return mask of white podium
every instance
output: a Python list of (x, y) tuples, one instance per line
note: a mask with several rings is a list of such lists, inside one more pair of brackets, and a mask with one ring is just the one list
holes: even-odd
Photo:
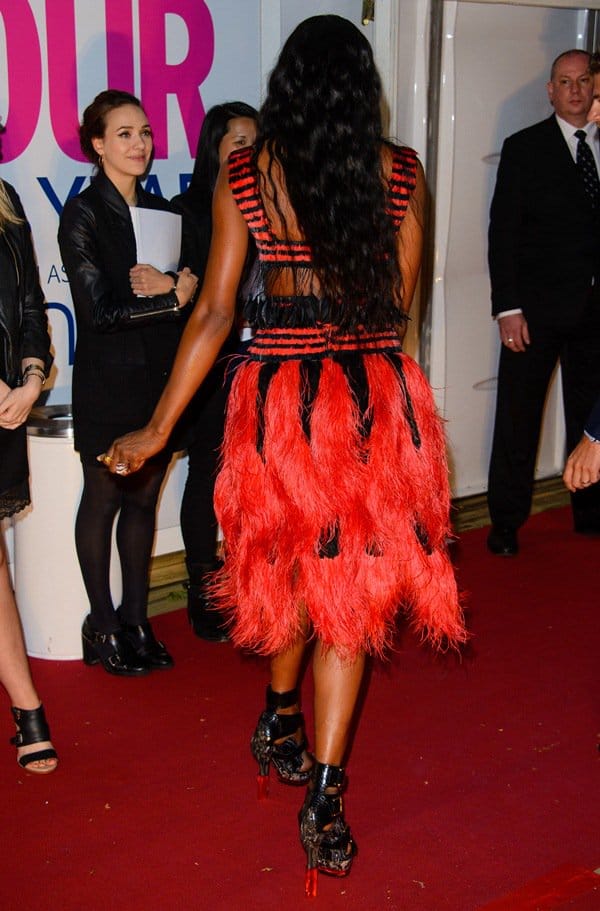
[[(56, 660), (82, 659), (81, 626), (89, 606), (75, 549), (74, 524), (81, 493), (82, 475), (80, 459), (73, 447), (70, 405), (50, 405), (32, 410), (28, 425), (28, 441), (32, 505), (16, 517), (14, 528), (14, 570), (15, 592), (23, 627), (27, 653), (32, 657)], [(155, 553), (183, 549), (179, 527), (179, 506), (187, 469), (187, 459), (174, 459), (162, 491), (158, 514)], [(119, 605), (121, 594), (120, 564), (113, 540), (110, 581), (114, 604)]]

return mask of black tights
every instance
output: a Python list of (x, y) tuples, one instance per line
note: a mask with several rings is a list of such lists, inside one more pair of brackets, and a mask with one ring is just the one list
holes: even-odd
[(114, 632), (119, 626), (114, 609), (110, 588), (111, 535), (115, 517), (119, 512), (116, 533), (116, 538), (121, 567), (123, 591), (120, 613), (124, 623), (135, 625), (143, 623), (147, 617), (147, 598), (149, 569), (155, 529), (156, 506), (161, 486), (169, 461), (169, 456), (161, 456), (131, 476), (121, 477), (111, 474), (100, 463), (82, 460), (84, 485), (75, 525), (75, 538), (78, 557), (87, 594), (90, 602), (92, 626), (100, 633)]

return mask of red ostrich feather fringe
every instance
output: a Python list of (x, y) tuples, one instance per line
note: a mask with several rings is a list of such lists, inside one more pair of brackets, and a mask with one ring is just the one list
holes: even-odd
[(444, 436), (429, 384), (417, 364), (402, 354), (402, 365), (422, 443), (416, 448), (406, 416), (406, 398), (397, 372), (387, 356), (364, 356), (370, 393), (371, 431), (366, 441), (360, 434), (360, 414), (339, 363), (325, 358), (317, 395), (313, 403), (310, 442), (302, 430), (299, 361), (283, 361), (270, 384), (264, 408), (264, 448), (257, 452), (257, 392), (260, 363), (249, 361), (239, 369), (230, 395), (222, 465), (216, 484), (215, 503), (225, 542), (225, 565), (213, 582), (219, 606), (230, 611), (231, 637), (237, 645), (272, 655), (293, 645), (301, 631), (303, 607), (310, 618), (315, 636), (350, 659), (362, 650), (381, 655), (391, 643), (397, 611), (405, 609), (414, 628), (437, 649), (456, 645), (467, 639), (454, 574), (445, 546), (449, 535), (449, 490)]

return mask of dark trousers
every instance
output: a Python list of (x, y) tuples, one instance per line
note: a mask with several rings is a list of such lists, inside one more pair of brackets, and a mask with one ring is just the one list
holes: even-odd
[[(524, 353), (514, 353), (502, 345), (500, 356), (495, 423), (488, 483), (488, 505), (493, 525), (518, 529), (530, 515), (535, 466), (545, 400), (552, 373), (559, 359), (562, 368), (563, 398), (568, 453), (578, 444), (586, 420), (600, 392), (600, 326), (593, 322), (568, 330), (530, 326), (531, 344)], [(571, 496), (575, 525), (592, 524), (600, 527), (600, 484)]]
[(235, 367), (239, 359), (239, 340), (236, 332), (232, 332), (219, 357), (192, 401), (185, 415), (187, 426), (185, 437), (188, 456), (188, 472), (182, 500), (180, 515), (181, 530), (186, 554), (186, 564), (190, 580), (194, 584), (200, 584), (208, 570), (215, 567), (218, 524), (214, 508), (214, 490), (223, 439), (227, 399)]

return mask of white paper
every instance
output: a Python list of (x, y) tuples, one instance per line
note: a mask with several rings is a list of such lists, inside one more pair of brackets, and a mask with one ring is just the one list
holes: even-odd
[(150, 264), (161, 272), (177, 271), (180, 259), (181, 243), (181, 215), (165, 211), (135, 207), (131, 207), (130, 210), (136, 243), (137, 257), (137, 264)]

